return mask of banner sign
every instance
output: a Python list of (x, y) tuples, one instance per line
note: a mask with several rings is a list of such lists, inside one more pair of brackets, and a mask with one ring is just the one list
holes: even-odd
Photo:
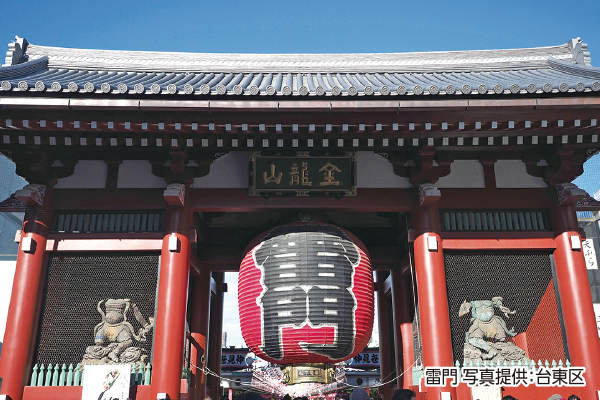
[[(221, 368), (224, 370), (235, 370), (249, 368), (251, 367), (253, 361), (257, 360), (256, 356), (254, 356), (254, 360), (246, 359), (254, 355), (246, 348), (239, 349), (223, 348), (222, 351)], [(347, 366), (353, 368), (379, 368), (380, 363), (379, 358), (379, 348), (368, 348), (354, 357), (345, 361)]]
[(352, 359), (347, 360), (346, 363), (349, 367), (354, 368), (379, 368), (380, 363), (379, 354), (379, 348), (373, 349), (367, 349), (357, 355)]
[(124, 365), (86, 365), (84, 369), (83, 389), (82, 394), (82, 400), (127, 400), (129, 397), (131, 369), (130, 364)]
[(222, 349), (221, 366), (222, 370), (229, 370), (242, 369), (249, 368), (246, 358), (249, 353), (250, 349), (235, 349), (224, 348)]
[(299, 151), (274, 153), (268, 152), (255, 152), (250, 155), (250, 164), (250, 196), (267, 196), (271, 195), (286, 196), (356, 196), (355, 170), (356, 166), (356, 152), (350, 152), (325, 153), (319, 152), (303, 152)]
[(594, 269), (597, 270), (598, 268), (598, 260), (596, 256), (593, 239), (586, 239), (582, 241), (582, 249), (586, 263), (587, 269), (590, 270)]

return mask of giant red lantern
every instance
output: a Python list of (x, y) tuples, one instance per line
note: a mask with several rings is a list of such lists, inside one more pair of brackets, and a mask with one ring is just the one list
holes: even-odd
[(374, 310), (372, 266), (361, 241), (342, 229), (331, 225), (315, 223), (298, 223), (278, 227), (268, 232), (254, 248), (247, 253), (241, 265), (238, 281), (238, 300), (242, 334), (249, 348), (261, 358), (280, 365), (317, 363), (329, 364), (352, 358), (365, 348), (371, 336)]

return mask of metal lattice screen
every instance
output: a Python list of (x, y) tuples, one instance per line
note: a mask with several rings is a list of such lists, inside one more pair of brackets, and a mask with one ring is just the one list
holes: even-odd
[(517, 312), (506, 318), (500, 310), (495, 309), (495, 315), (501, 316), (505, 321), (508, 329), (514, 328), (516, 335), (514, 339), (507, 339), (525, 350), (529, 359), (556, 360), (565, 358), (561, 329), (553, 280), (550, 256), (546, 253), (473, 253), (445, 252), (445, 267), (454, 358), (462, 363), (465, 337), (472, 323), (471, 312), (459, 318), (459, 310), (464, 301), (490, 300), (495, 297), (502, 297), (502, 305)]
[[(52, 257), (50, 262), (35, 364), (80, 363), (87, 347), (94, 345), (94, 327), (101, 322), (101, 316), (97, 310), (97, 305), (100, 300), (113, 299), (129, 299), (136, 304), (144, 317), (154, 317), (159, 259), (159, 255), (137, 254), (117, 255), (64, 255)], [(136, 342), (136, 346), (143, 348), (146, 355), (151, 356), (152, 337), (153, 331), (150, 331), (145, 342)], [(141, 327), (129, 311), (128, 320), (136, 331)]]

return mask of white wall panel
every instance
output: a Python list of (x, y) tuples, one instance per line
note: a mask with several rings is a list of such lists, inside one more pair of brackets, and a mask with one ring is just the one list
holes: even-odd
[(73, 175), (59, 179), (57, 183), (54, 187), (56, 189), (92, 189), (105, 188), (107, 177), (108, 165), (102, 160), (81, 160), (75, 165)]
[(152, 164), (147, 160), (124, 160), (119, 166), (117, 188), (166, 188), (167, 184), (163, 178), (156, 176), (152, 174)]
[(494, 170), (495, 168), (496, 186), (498, 188), (540, 188), (547, 187), (547, 185), (542, 178), (535, 177), (528, 174), (526, 170), (526, 164), (520, 160), (499, 160), (495, 163)]
[(210, 168), (210, 172), (207, 176), (199, 178), (195, 178), (191, 188), (247, 188), (249, 180), (249, 161), (247, 152), (230, 152), (212, 162)]
[(477, 160), (457, 160), (451, 163), (451, 173), (448, 175), (439, 179), (436, 185), (439, 188), (485, 188), (485, 178), (482, 164)]
[(382, 156), (374, 152), (364, 151), (359, 151), (357, 154), (357, 188), (408, 188), (412, 187), (409, 178), (400, 177), (394, 173), (392, 164)]

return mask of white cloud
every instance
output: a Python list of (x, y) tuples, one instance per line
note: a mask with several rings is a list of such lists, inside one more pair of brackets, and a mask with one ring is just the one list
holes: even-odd
[(239, 317), (237, 293), (237, 283), (238, 273), (233, 273), (229, 272), (225, 274), (225, 281), (228, 285), (228, 290), (224, 295), (223, 332), (227, 332), (227, 346), (231, 346), (235, 345), (237, 347), (246, 346), (241, 333)]

